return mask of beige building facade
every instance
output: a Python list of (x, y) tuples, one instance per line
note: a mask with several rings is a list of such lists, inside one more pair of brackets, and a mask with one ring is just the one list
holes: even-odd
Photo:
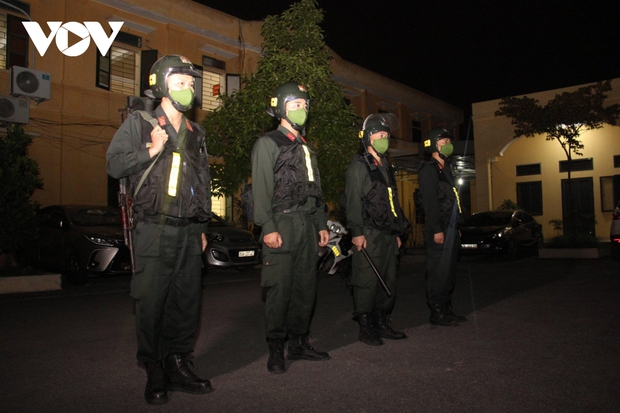
[[(79, 203), (113, 204), (115, 190), (105, 171), (105, 152), (128, 107), (143, 102), (137, 98), (147, 86), (148, 69), (157, 58), (167, 54), (182, 54), (203, 70), (203, 80), (196, 86), (201, 102), (191, 115), (198, 122), (218, 105), (218, 95), (231, 92), (241, 86), (241, 76), (256, 71), (261, 54), (261, 21), (245, 21), (188, 0), (33, 0), (28, 2), (12, 0), (12, 6), (0, 4), (0, 97), (17, 104), (15, 96), (25, 86), (16, 84), (16, 68), (44, 78), (42, 88), (48, 88), (48, 98), (39, 99), (38, 90), (28, 96), (28, 121), (23, 128), (35, 137), (29, 153), (39, 164), (45, 188), (35, 193), (34, 199), (43, 205)], [(403, 207), (413, 223), (415, 214), (412, 195), (418, 183), (412, 165), (419, 154), (419, 143), (428, 130), (438, 126), (445, 127), (457, 134), (464, 117), (460, 109), (342, 59), (334, 54), (331, 66), (334, 80), (343, 86), (345, 93), (361, 119), (384, 110), (396, 114), (401, 125), (390, 148), (391, 159), (400, 166), (399, 179)], [(79, 56), (69, 56), (70, 50), (59, 51), (58, 32), (42, 57), (20, 22), (29, 20), (38, 23), (46, 37), (51, 33), (46, 22), (62, 22), (61, 33), (66, 22), (98, 22), (108, 36), (111, 32), (109, 22), (122, 21), (123, 25), (106, 56), (100, 54), (91, 36), (89, 48)], [(230, 201), (218, 200), (214, 206), (221, 215), (231, 215)], [(74, 46), (81, 39), (68, 30), (68, 46)], [(14, 120), (0, 114), (0, 124)]]
[[(513, 201), (533, 214), (537, 221), (543, 225), (543, 234), (546, 240), (558, 235), (550, 221), (563, 219), (563, 197), (567, 196), (566, 156), (558, 141), (548, 141), (542, 134), (531, 138), (514, 138), (514, 129), (509, 118), (494, 116), (499, 107), (500, 99), (473, 104), (473, 119), (475, 134), (476, 183), (474, 212), (498, 208), (505, 199)], [(608, 241), (613, 209), (620, 198), (620, 126), (605, 125), (602, 129), (587, 131), (580, 136), (584, 147), (582, 156), (573, 155), (573, 165), (571, 177), (574, 182), (572, 188), (574, 202), (584, 215), (594, 214), (596, 221), (594, 232), (598, 239)], [(563, 89), (545, 91), (526, 95), (544, 105), (558, 94), (575, 91), (584, 84)], [(605, 104), (620, 103), (620, 79), (614, 79)]]

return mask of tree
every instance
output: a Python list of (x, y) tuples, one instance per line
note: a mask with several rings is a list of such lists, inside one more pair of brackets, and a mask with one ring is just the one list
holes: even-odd
[(306, 86), (310, 95), (310, 108), (306, 139), (316, 147), (323, 192), (327, 201), (337, 202), (340, 192), (344, 189), (346, 166), (358, 147), (356, 119), (354, 110), (346, 103), (343, 88), (330, 78), (330, 53), (324, 42), (323, 33), (319, 26), (324, 14), (318, 7), (316, 0), (301, 0), (293, 5), (280, 16), (267, 16), (262, 28), (262, 57), (258, 64), (258, 71), (243, 78), (243, 87), (231, 96), (221, 96), (221, 105), (203, 121), (209, 153), (222, 159), (211, 166), (213, 192), (218, 195), (233, 196), (251, 175), (250, 157), (253, 146), (257, 138), (275, 127), (275, 121), (266, 112), (271, 94), (282, 82), (295, 81)]
[(584, 146), (580, 139), (580, 135), (584, 131), (602, 128), (604, 124), (615, 125), (620, 113), (620, 105), (616, 104), (603, 106), (608, 91), (612, 90), (611, 81), (606, 81), (582, 87), (573, 92), (567, 92), (557, 95), (544, 106), (540, 105), (538, 100), (526, 96), (522, 97), (508, 97), (501, 100), (495, 116), (505, 116), (511, 118), (514, 126), (515, 139), (522, 136), (531, 137), (540, 134), (545, 135), (547, 140), (555, 140), (562, 146), (568, 162), (568, 204), (566, 209), (569, 216), (565, 217), (564, 227), (569, 228), (572, 236), (576, 236), (576, 225), (571, 225), (571, 215), (575, 215), (571, 204), (571, 163), (573, 154), (581, 156)]
[(0, 214), (3, 223), (0, 227), (0, 256), (9, 257), (19, 250), (27, 243), (31, 242), (37, 231), (37, 226), (34, 218), (38, 204), (30, 200), (35, 190), (43, 188), (43, 182), (40, 176), (38, 165), (36, 161), (28, 157), (27, 150), (32, 141), (32, 137), (24, 132), (20, 126), (13, 126), (8, 128), (5, 136), (0, 137)]

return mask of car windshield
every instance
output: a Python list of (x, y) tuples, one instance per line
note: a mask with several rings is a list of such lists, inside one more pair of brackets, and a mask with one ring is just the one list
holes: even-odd
[(465, 222), (465, 226), (475, 227), (492, 226), (508, 226), (511, 221), (512, 213), (480, 213), (470, 216)]
[(226, 227), (232, 227), (235, 225), (233, 225), (227, 221), (215, 214), (213, 214), (212, 218), (208, 225), (209, 228)]
[(121, 226), (122, 224), (120, 210), (111, 208), (81, 208), (69, 210), (71, 219), (75, 225), (82, 226)]

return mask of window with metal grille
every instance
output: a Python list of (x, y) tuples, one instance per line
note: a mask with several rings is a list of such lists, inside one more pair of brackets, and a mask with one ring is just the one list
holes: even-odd
[(593, 170), (593, 158), (583, 159), (571, 160), (570, 165), (568, 160), (559, 162), (559, 172), (568, 172), (570, 167), (571, 172), (580, 171)]
[(121, 93), (127, 95), (139, 95), (138, 87), (139, 81), (139, 62), (136, 51), (116, 45), (112, 45), (106, 56), (102, 56), (97, 52), (97, 86), (117, 93)]
[(219, 97), (221, 93), (225, 93), (225, 76), (219, 73), (203, 70), (202, 85), (202, 110), (213, 110), (220, 106), (220, 102)]
[(28, 67), (28, 56), (29, 38), (22, 23), (25, 20), (15, 16), (0, 13), (0, 69), (8, 69), (13, 66)]
[(542, 181), (535, 181), (533, 182), (522, 182), (516, 184), (517, 194), (517, 204), (523, 209), (533, 215), (543, 215)]
[(137, 65), (136, 52), (113, 45), (110, 51), (110, 89), (111, 91), (128, 95), (133, 95), (140, 92), (136, 92), (137, 80)]
[(516, 168), (516, 176), (538, 175), (541, 174), (541, 165), (539, 164), (528, 164), (524, 165), (517, 165)]

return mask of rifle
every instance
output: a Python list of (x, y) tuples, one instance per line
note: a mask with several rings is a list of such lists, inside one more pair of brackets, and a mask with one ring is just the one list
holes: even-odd
[(118, 201), (121, 212), (122, 226), (125, 243), (129, 250), (130, 254), (132, 275), (135, 273), (135, 267), (133, 247), (132, 236), (132, 228), (133, 224), (132, 219), (131, 197), (127, 190), (128, 178), (124, 177), (119, 180), (119, 184)]
[(361, 251), (373, 270), (379, 281), (389, 297), (393, 296), (392, 295), (384, 280), (380, 274), (374, 263), (371, 258), (368, 254), (365, 248), (362, 248)]

